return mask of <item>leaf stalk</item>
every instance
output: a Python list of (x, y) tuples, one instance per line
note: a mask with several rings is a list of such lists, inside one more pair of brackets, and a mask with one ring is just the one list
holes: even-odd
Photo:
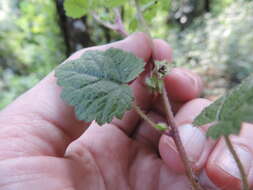
[(156, 123), (151, 120), (136, 104), (133, 104), (133, 107), (138, 114), (139, 114), (142, 119), (148, 123), (151, 127), (155, 128), (156, 124)]
[(249, 190), (249, 184), (248, 186), (247, 176), (244, 169), (242, 164), (233, 146), (229, 137), (228, 136), (224, 136), (225, 142), (236, 163), (238, 168), (240, 172), (242, 183), (242, 189), (245, 190)]
[(115, 23), (113, 23), (107, 22), (102, 20), (96, 12), (93, 12), (92, 15), (93, 17), (96, 21), (98, 23), (106, 28), (107, 28), (114, 31), (118, 32), (122, 37), (127, 37), (128, 35), (128, 34), (124, 26), (121, 15), (121, 9), (119, 8), (114, 8), (115, 19)]
[(137, 18), (139, 22), (143, 28), (143, 29), (145, 32), (146, 33), (147, 33), (151, 40), (151, 34), (146, 22), (142, 14), (142, 11), (138, 0), (134, 0), (137, 12)]

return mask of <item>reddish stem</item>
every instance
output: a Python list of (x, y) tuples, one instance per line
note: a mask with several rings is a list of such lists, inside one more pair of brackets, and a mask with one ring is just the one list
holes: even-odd
[(112, 24), (112, 23), (104, 21), (94, 12), (92, 14), (93, 18), (100, 24), (105, 27), (109, 29), (117, 32), (123, 37), (127, 37), (128, 35), (127, 31), (126, 31), (123, 23), (122, 20), (120, 8), (116, 8), (114, 9), (115, 17), (115, 23)]
[(197, 177), (195, 175), (193, 170), (187, 157), (187, 155), (182, 143), (177, 127), (175, 120), (169, 100), (165, 87), (163, 87), (162, 97), (163, 99), (167, 120), (167, 121), (171, 128), (171, 137), (172, 137), (174, 141), (178, 151), (181, 159), (184, 165), (185, 171), (188, 178), (191, 183), (192, 187), (196, 190), (203, 190), (203, 189), (197, 181)]

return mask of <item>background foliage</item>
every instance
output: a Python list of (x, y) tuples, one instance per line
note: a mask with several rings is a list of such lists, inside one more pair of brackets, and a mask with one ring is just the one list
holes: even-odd
[(175, 60), (179, 65), (184, 65), (189, 67), (193, 67), (193, 69), (201, 74), (206, 81), (206, 89), (205, 93), (208, 95), (218, 95), (228, 88), (233, 86), (238, 83), (253, 71), (253, 57), (252, 53), (253, 49), (253, 36), (251, 32), (253, 25), (253, 2), (248, 1), (238, 1), (233, 3), (228, 3), (226, 7), (217, 16), (217, 8), (215, 8), (215, 14), (206, 14), (198, 18), (186, 29), (180, 32), (177, 29), (172, 32), (168, 39), (174, 48)]
[[(237, 1), (229, 0), (179, 0), (166, 0), (168, 6), (161, 6), (161, 1), (141, 0), (142, 8), (146, 9), (145, 16), (151, 28), (152, 35), (157, 38), (161, 38), (165, 39), (170, 43), (174, 50), (174, 59), (176, 64), (180, 66), (189, 67), (204, 77), (206, 90), (203, 95), (208, 98), (215, 99), (228, 88), (229, 88), (253, 71), (253, 36), (251, 30), (253, 27), (253, 3), (249, 0), (241, 0)], [(30, 88), (73, 52), (84, 47), (111, 42), (121, 38), (116, 33), (112, 32), (96, 23), (91, 16), (85, 16), (80, 19), (72, 19), (67, 17), (63, 9), (63, 0), (0, 0), (0, 108), (4, 107), (16, 97), (26, 90)], [(136, 13), (131, 3), (124, 5), (123, 17), (125, 25), (128, 31), (132, 32), (137, 30)], [(112, 14), (108, 9), (100, 8), (95, 10), (103, 20), (112, 21)], [(115, 1), (108, 0), (108, 2), (116, 3), (123, 2), (125, 0)]]
[(12, 0), (2, 0), (0, 3), (0, 80), (0, 108), (7, 104), (23, 92), (35, 84), (65, 58), (65, 47), (59, 26), (58, 27), (56, 11), (54, 4), (51, 0), (22, 0), (18, 1)]

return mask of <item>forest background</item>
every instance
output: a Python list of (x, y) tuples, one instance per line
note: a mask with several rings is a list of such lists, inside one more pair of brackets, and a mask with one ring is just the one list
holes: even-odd
[[(205, 90), (201, 96), (214, 100), (224, 93), (228, 89), (232, 87), (239, 82), (253, 71), (253, 3), (249, 0), (168, 0), (168, 6), (159, 8), (151, 9), (158, 4), (156, 0), (152, 1), (148, 0), (150, 10), (144, 15), (149, 22), (151, 31), (153, 37), (165, 39), (171, 46), (173, 50), (174, 63), (178, 66), (189, 68), (203, 77)], [(0, 0), (0, 110), (22, 93), (33, 86), (65, 59), (74, 52), (81, 48), (108, 43), (114, 41), (121, 39), (119, 35), (107, 29), (95, 22), (91, 16), (83, 17), (80, 19), (72, 19), (66, 16), (63, 7), (63, 0)], [(135, 19), (129, 19), (128, 14), (134, 14), (134, 7), (125, 5), (122, 17), (126, 27), (129, 32), (136, 32), (137, 24)], [(110, 15), (104, 10), (98, 13), (104, 19), (110, 19)]]

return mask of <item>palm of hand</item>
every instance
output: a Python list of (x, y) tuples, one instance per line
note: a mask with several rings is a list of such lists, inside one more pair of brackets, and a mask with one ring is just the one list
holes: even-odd
[[(138, 126), (139, 117), (131, 110), (121, 121), (101, 127), (93, 123), (83, 134), (84, 130), (88, 125), (75, 119), (73, 109), (66, 105), (60, 98), (61, 89), (56, 84), (55, 78), (52, 73), (34, 88), (19, 98), (12, 104), (0, 113), (0, 190), (80, 190), (87, 189), (96, 190), (131, 189), (142, 190), (167, 189), (174, 190), (178, 189), (182, 190), (191, 189), (185, 176), (174, 173), (157, 154), (162, 150), (158, 147), (160, 135), (146, 125), (142, 123)], [(168, 79), (173, 89), (172, 96), (177, 97), (181, 104), (198, 96), (201, 88), (195, 76), (185, 77), (191, 74), (184, 71), (175, 70)], [(137, 34), (125, 40), (106, 46), (98, 47), (104, 49), (110, 47), (122, 48), (132, 52), (147, 61), (150, 57), (151, 51), (148, 41), (142, 34)], [(148, 93), (148, 89), (137, 80), (131, 84), (135, 95), (135, 99), (138, 105), (147, 111), (151, 110), (150, 105), (152, 98)], [(164, 42), (157, 40), (155, 44), (157, 51), (153, 55), (158, 59), (171, 59), (169, 52), (170, 48)], [(159, 113), (159, 108), (151, 107)], [(82, 53), (78, 52), (74, 57)]]
[[(64, 190), (74, 190), (93, 189), (106, 190), (121, 189), (152, 190), (157, 189), (161, 190), (170, 189), (181, 189), (179, 190), (189, 189), (187, 179), (183, 176), (175, 174), (166, 167), (162, 160), (158, 156), (156, 151), (151, 144), (139, 142), (130, 138), (119, 129), (111, 125), (102, 127), (93, 126), (86, 132), (85, 141), (77, 141), (71, 144), (63, 158), (46, 156), (24, 157), (6, 160), (3, 164), (3, 170), (9, 170), (8, 175), (0, 177), (8, 180), (0, 189), (14, 189), (53, 190), (59, 189)], [(107, 127), (111, 128), (108, 135)], [(97, 136), (93, 136), (95, 132)]]

